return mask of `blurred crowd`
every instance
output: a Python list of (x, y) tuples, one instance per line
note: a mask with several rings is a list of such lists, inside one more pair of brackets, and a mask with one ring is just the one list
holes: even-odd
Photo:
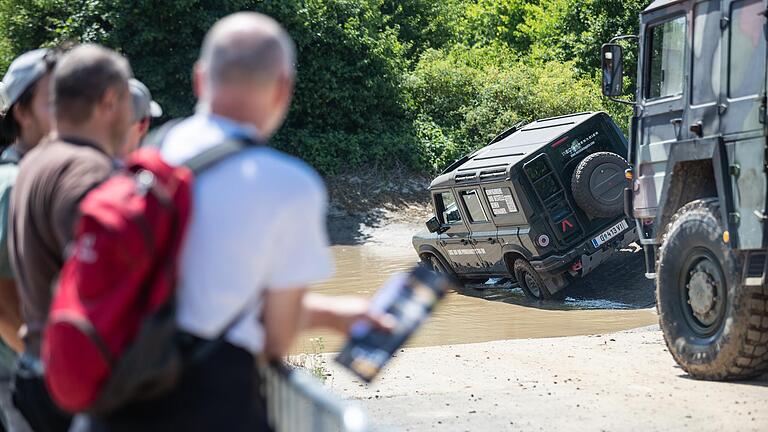
[[(268, 431), (256, 362), (262, 359), (279, 359), (289, 351), (296, 335), (304, 329), (322, 327), (346, 333), (355, 320), (368, 319), (381, 326), (388, 327), (387, 317), (371, 316), (364, 299), (327, 297), (307, 292), (307, 286), (333, 274), (325, 223), (327, 193), (319, 176), (303, 162), (270, 148), (267, 143), (286, 117), (293, 94), (296, 58), (291, 38), (277, 22), (261, 14), (242, 12), (221, 19), (207, 33), (197, 62), (192, 66), (197, 104), (191, 117), (170, 121), (159, 133), (147, 135), (164, 113), (145, 85), (133, 77), (129, 61), (112, 49), (92, 44), (40, 49), (24, 53), (13, 61), (0, 83), (0, 109), (3, 149), (0, 160), (0, 405), (3, 427), (11, 431), (214, 430)], [(76, 255), (82, 260), (91, 244), (81, 233), (81, 204), (88, 195), (126, 168), (127, 163), (140, 147), (152, 146), (170, 167), (179, 167), (234, 139), (240, 147), (197, 174), (192, 184), (190, 217), (175, 264), (177, 271), (173, 296), (175, 330), (184, 342), (183, 353), (205, 351), (185, 362), (179, 379), (167, 391), (123, 403), (107, 412), (72, 412), (52, 397), (46, 367), (57, 359), (46, 358), (45, 337), (52, 302), (56, 301), (61, 270)], [(99, 261), (98, 248), (87, 259)], [(76, 378), (65, 384), (77, 390)]]

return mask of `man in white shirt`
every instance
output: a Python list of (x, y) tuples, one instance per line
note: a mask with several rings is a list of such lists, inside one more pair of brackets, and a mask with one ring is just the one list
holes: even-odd
[[(230, 138), (252, 141), (253, 145), (215, 165), (195, 178), (192, 216), (181, 256), (177, 317), (181, 329), (195, 339), (211, 341), (226, 330), (225, 345), (189, 368), (179, 387), (172, 395), (133, 407), (106, 420), (97, 430), (201, 430), (254, 431), (266, 429), (253, 368), (255, 355), (278, 358), (286, 354), (297, 333), (307, 327), (324, 327), (346, 332), (353, 321), (366, 316), (367, 302), (356, 298), (337, 298), (305, 294), (307, 285), (329, 277), (333, 271), (325, 224), (327, 197), (321, 178), (303, 162), (257, 143), (263, 143), (281, 126), (291, 101), (294, 76), (294, 47), (289, 37), (276, 21), (257, 13), (238, 13), (222, 19), (207, 33), (194, 75), (199, 105), (196, 114), (173, 127), (162, 142), (161, 152), (167, 162), (177, 165)], [(387, 325), (383, 317), (368, 317), (380, 325)], [(234, 318), (237, 324), (227, 328)]]

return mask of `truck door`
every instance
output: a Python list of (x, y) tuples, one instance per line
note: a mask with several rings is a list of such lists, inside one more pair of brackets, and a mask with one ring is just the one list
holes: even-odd
[(444, 253), (444, 257), (448, 260), (456, 272), (460, 274), (485, 272), (485, 268), (476, 252), (471, 239), (471, 235), (463, 218), (461, 210), (452, 190), (437, 192), (433, 194), (434, 206), (438, 220), (448, 229), (438, 236), (438, 242)]
[(766, 177), (764, 172), (766, 139), (765, 134), (766, 60), (766, 11), (768, 7), (766, 0), (724, 0), (723, 5), (723, 50), (721, 74), (721, 131), (729, 158), (733, 201), (735, 215), (729, 215), (729, 221), (738, 227), (738, 246), (743, 249), (757, 249), (763, 247), (763, 216), (766, 211)]
[(671, 148), (678, 140), (683, 139), (683, 112), (687, 104), (685, 98), (686, 88), (685, 84), (687, 31), (687, 3), (681, 3), (642, 17), (641, 44), (642, 67), (640, 71), (642, 87), (638, 89), (638, 101), (640, 116), (638, 120), (639, 136), (639, 144), (636, 149), (636, 156), (638, 160), (637, 173), (640, 187), (636, 189), (634, 200), (636, 217), (641, 218), (655, 217), (661, 196)]
[(502, 274), (506, 273), (506, 269), (502, 260), (501, 246), (498, 241), (497, 234), (497, 229), (490, 217), (488, 207), (483, 203), (482, 190), (478, 187), (473, 188), (457, 189), (458, 195), (467, 217), (467, 221), (471, 234), (471, 241), (487, 273)]

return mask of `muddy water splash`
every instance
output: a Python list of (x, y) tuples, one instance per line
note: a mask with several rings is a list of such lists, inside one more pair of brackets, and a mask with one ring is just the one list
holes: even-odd
[[(538, 303), (527, 300), (520, 289), (509, 283), (474, 285), (449, 293), (430, 319), (409, 341), (407, 346), (429, 346), (468, 343), (507, 339), (558, 337), (613, 332), (657, 323), (657, 316), (650, 308), (653, 304), (653, 286), (642, 277), (642, 261), (636, 251), (626, 251), (584, 280), (569, 288), (564, 301)], [(316, 292), (335, 295), (353, 294), (370, 296), (394, 273), (408, 270), (418, 262), (410, 242), (410, 236), (421, 227), (405, 224), (390, 224), (384, 227), (364, 230), (366, 241), (358, 245), (339, 245), (331, 247), (337, 265), (334, 278), (312, 288)], [(324, 332), (312, 332), (301, 336), (293, 352), (313, 352), (318, 348), (309, 339), (322, 337), (325, 352), (338, 351), (343, 343), (343, 337)]]

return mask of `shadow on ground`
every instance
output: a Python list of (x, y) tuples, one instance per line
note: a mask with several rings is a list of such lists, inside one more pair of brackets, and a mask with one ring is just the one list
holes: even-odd
[(530, 300), (515, 283), (507, 283), (500, 285), (493, 285), (490, 281), (484, 284), (469, 284), (459, 290), (460, 294), (492, 301), (497, 301), (524, 306), (554, 310), (591, 309), (643, 309), (655, 306), (655, 289), (653, 281), (645, 278), (642, 251), (636, 248), (621, 250), (586, 277), (572, 281), (564, 293), (565, 299), (545, 301)]

